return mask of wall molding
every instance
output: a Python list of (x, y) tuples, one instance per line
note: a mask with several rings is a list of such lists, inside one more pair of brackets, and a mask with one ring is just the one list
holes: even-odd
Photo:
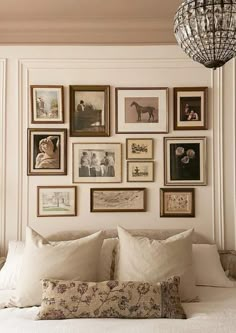
[(235, 230), (234, 239), (235, 243), (234, 248), (236, 251), (236, 92), (236, 60), (234, 57), (233, 62), (233, 93), (234, 91), (233, 97), (234, 95), (233, 102), (233, 110), (234, 110), (233, 114), (234, 120), (233, 118), (234, 134), (233, 132), (234, 140), (234, 159), (233, 157), (234, 163), (234, 232)]

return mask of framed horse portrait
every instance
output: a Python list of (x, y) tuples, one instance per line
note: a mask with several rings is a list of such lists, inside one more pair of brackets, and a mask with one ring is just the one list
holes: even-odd
[(110, 87), (101, 85), (97, 86), (86, 86), (81, 85), (77, 86), (70, 86), (70, 137), (100, 137), (109, 136), (109, 118), (110, 96)]
[(125, 133), (129, 134), (148, 133), (168, 133), (168, 88), (147, 87), (141, 88), (121, 88), (116, 88), (116, 133), (121, 134)]

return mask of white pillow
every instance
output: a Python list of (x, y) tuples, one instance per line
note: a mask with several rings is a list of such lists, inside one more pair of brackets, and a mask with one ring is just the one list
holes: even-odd
[(19, 307), (25, 307), (29, 306), (40, 305), (42, 294), (40, 280), (46, 278), (70, 280), (93, 281), (97, 281), (97, 268), (98, 268), (100, 252), (103, 240), (102, 232), (98, 232), (94, 234), (77, 240), (54, 242), (49, 242), (40, 235), (28, 227), (26, 231), (26, 239), (25, 248), (23, 256), (22, 266), (19, 279), (17, 283), (16, 292), (16, 296), (11, 303)]
[(115, 278), (122, 281), (126, 281), (130, 280), (135, 281), (145, 281), (153, 283), (168, 279), (172, 276), (180, 276), (180, 296), (183, 301), (187, 301), (196, 300), (197, 295), (196, 292), (194, 272), (192, 262), (192, 236), (193, 230), (189, 230), (164, 240), (154, 240), (144, 237), (133, 237), (129, 232), (118, 226), (118, 232), (120, 241), (119, 256), (117, 271)]
[(17, 280), (18, 280), (21, 267), (24, 248), (24, 242), (20, 241), (10, 241), (8, 245), (8, 252), (5, 264), (4, 265), (0, 272), (0, 290), (8, 290), (15, 289), (16, 287)]
[(220, 257), (217, 248), (216, 244), (211, 245), (207, 244), (193, 244), (193, 261), (196, 279), (196, 284), (205, 286), (226, 287), (235, 287), (235, 282), (229, 280), (226, 275), (221, 264)]

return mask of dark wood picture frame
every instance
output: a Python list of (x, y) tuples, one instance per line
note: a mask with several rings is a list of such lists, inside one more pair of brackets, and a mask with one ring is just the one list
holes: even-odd
[[(193, 188), (160, 188), (160, 217), (195, 217), (195, 189)], [(169, 205), (169, 209), (170, 211), (168, 212), (166, 199), (167, 200), (166, 196), (169, 192), (170, 197), (173, 193), (173, 201), (172, 205)], [(187, 201), (188, 196), (190, 196), (190, 198), (189, 202)], [(185, 206), (189, 203), (190, 206), (190, 207)], [(178, 201), (178, 193), (180, 197)], [(185, 194), (185, 195), (183, 199), (183, 194)], [(186, 194), (188, 194), (188, 195), (186, 199)], [(181, 194), (182, 192), (182, 196), (181, 198)]]
[[(153, 159), (154, 155), (154, 139), (152, 138), (127, 138), (126, 141), (126, 159), (129, 160), (149, 160)], [(136, 146), (134, 146), (134, 152), (130, 151), (130, 144), (132, 144), (132, 140), (134, 145), (136, 141)], [(149, 141), (149, 145), (151, 146), (148, 151), (146, 151), (148, 149), (144, 144), (145, 141)], [(148, 153), (148, 157), (145, 157), (146, 153), (145, 155), (146, 152)], [(131, 150), (133, 150), (133, 147), (131, 147)]]
[(175, 87), (174, 90), (174, 130), (206, 130), (207, 128), (208, 99), (208, 87)]
[(180, 185), (187, 186), (203, 186), (207, 184), (207, 177), (206, 154), (206, 149), (207, 141), (206, 137), (164, 137), (164, 185), (169, 186), (169, 185), (176, 186)]
[[(61, 185), (63, 186), (37, 186), (37, 217), (64, 217), (77, 216), (77, 186), (67, 186)], [(66, 214), (61, 213), (57, 214), (43, 214), (39, 212), (41, 211), (40, 204), (40, 191), (42, 190), (46, 190), (48, 189), (53, 189), (57, 190), (62, 189), (69, 189), (74, 190), (73, 197), (73, 209), (71, 214), (65, 213)], [(64, 209), (60, 208), (59, 212), (64, 211), (62, 210)], [(59, 204), (59, 198), (55, 198), (58, 200), (58, 206)]]
[[(110, 136), (110, 85), (70, 85), (70, 137), (106, 137)], [(95, 93), (102, 93), (104, 94), (102, 103), (99, 97), (97, 101)], [(85, 97), (80, 97), (77, 101), (75, 96), (78, 91)], [(88, 93), (87, 100), (83, 101), (86, 97), (86, 92)], [(88, 95), (94, 93), (93, 99), (91, 100), (92, 95)], [(96, 109), (96, 107), (102, 107), (102, 109)], [(96, 103), (97, 105), (93, 104)]]
[[(135, 134), (146, 133), (150, 134), (155, 133), (168, 133), (169, 124), (168, 123), (169, 104), (168, 93), (169, 91), (167, 87), (116, 87), (115, 90), (115, 102), (116, 124), (116, 134)], [(133, 102), (128, 106), (130, 107), (132, 106), (133, 113), (137, 119), (135, 122), (133, 121), (132, 126), (126, 124), (129, 124), (125, 120), (126, 109), (125, 102), (125, 98), (129, 99), (133, 98)], [(158, 107), (151, 106), (145, 105), (141, 106), (134, 100), (143, 99), (158, 99)], [(126, 92), (128, 96), (118, 96), (125, 93)], [(142, 120), (144, 115), (146, 120)], [(144, 104), (147, 103), (143, 101)], [(132, 94), (131, 92), (135, 92)]]
[[(146, 188), (140, 188), (136, 187), (132, 188), (124, 188), (120, 187), (122, 188), (91, 188), (90, 191), (90, 211), (93, 212), (146, 212)], [(96, 205), (94, 195), (97, 192), (108, 192), (107, 201), (108, 199), (111, 203), (111, 207), (96, 208)], [(124, 202), (123, 205), (123, 209), (122, 207), (122, 202), (121, 204), (121, 208), (117, 207), (119, 204), (117, 195), (115, 196), (115, 200), (113, 200), (112, 193), (113, 192), (123, 192), (127, 194), (122, 198)], [(142, 192), (142, 197), (141, 195), (140, 199), (142, 202), (142, 207), (138, 208), (134, 206), (138, 203), (135, 203), (135, 200), (137, 200), (137, 192)], [(129, 199), (127, 192), (132, 192), (136, 193), (135, 197), (131, 196)], [(120, 193), (119, 198), (123, 197), (122, 196), (122, 193)], [(132, 206), (128, 208), (127, 207), (127, 206)], [(104, 202), (107, 200), (103, 200)], [(128, 201), (130, 201), (129, 205)], [(116, 207), (113, 206), (116, 205)], [(109, 201), (108, 204), (109, 206)], [(105, 202), (104, 205), (105, 207)]]
[[(28, 154), (27, 175), (45, 176), (46, 175), (67, 175), (67, 129), (63, 129), (59, 128), (58, 129), (38, 128), (28, 128), (28, 139), (27, 146)], [(53, 151), (55, 154), (52, 158), (48, 158), (48, 156), (42, 148), (42, 140), (51, 140), (51, 146), (53, 141)], [(58, 143), (58, 136), (60, 140)], [(59, 149), (58, 153), (55, 151)]]
[[(59, 124), (64, 123), (64, 87), (61, 85), (31, 85), (30, 87), (31, 109), (31, 123), (34, 124)], [(50, 91), (55, 90), (59, 90), (60, 92), (60, 96), (58, 96), (57, 104), (57, 108), (55, 111), (55, 105), (50, 111), (48, 110), (45, 111), (45, 104), (48, 105), (49, 103), (48, 99), (46, 104), (44, 100), (43, 102), (43, 97), (38, 97), (39, 100), (37, 104), (35, 93), (36, 95), (37, 90), (41, 91), (40, 90), (44, 91), (44, 95), (46, 90)], [(40, 117), (37, 118), (37, 113), (41, 113), (42, 114), (42, 118), (40, 120)], [(50, 102), (55, 104), (55, 96)], [(58, 117), (59, 118), (55, 119), (55, 115), (56, 111), (58, 113)], [(49, 98), (47, 95), (47, 99)], [(47, 116), (47, 114), (51, 114)]]
[[(127, 161), (127, 182), (154, 182), (154, 161), (142, 161), (136, 160), (138, 161)], [(145, 175), (142, 170), (140, 172), (137, 168), (136, 174), (136, 178), (135, 180), (135, 175), (130, 176), (130, 167), (135, 164), (136, 168), (141, 165), (149, 164), (149, 168), (151, 168), (151, 176), (145, 178)]]

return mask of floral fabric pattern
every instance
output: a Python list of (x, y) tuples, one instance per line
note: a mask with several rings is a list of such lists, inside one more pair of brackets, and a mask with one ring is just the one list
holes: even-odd
[(178, 293), (179, 277), (173, 277), (167, 281), (154, 284), (143, 282), (121, 282), (114, 280), (102, 282), (88, 282), (51, 280), (47, 279), (42, 281), (43, 291), (42, 304), (37, 319), (41, 319), (45, 320), (50, 319), (90, 318), (167, 318), (184, 319), (186, 316), (180, 302), (180, 298)]

